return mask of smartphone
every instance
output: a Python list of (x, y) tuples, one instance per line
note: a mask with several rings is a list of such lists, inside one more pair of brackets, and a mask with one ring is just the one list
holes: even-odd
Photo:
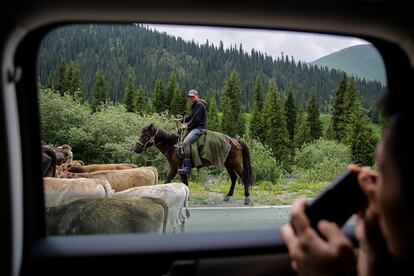
[(362, 210), (367, 203), (367, 199), (360, 187), (356, 176), (358, 175), (348, 170), (339, 177), (325, 190), (318, 195), (315, 199), (308, 203), (305, 212), (307, 215), (313, 228), (317, 230), (317, 225), (320, 220), (325, 220), (336, 223), (338, 226), (342, 227), (353, 214), (360, 210)]

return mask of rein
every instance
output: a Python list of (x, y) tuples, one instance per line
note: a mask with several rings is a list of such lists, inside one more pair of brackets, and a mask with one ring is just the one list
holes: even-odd
[[(145, 144), (140, 141), (140, 139), (137, 140), (137, 144), (138, 142), (142, 147), (143, 145), (143, 152), (145, 152), (147, 147), (148, 143), (153, 143), (151, 144), (155, 146), (157, 145), (155, 141), (155, 137), (157, 136), (159, 130), (157, 127), (156, 133), (151, 137), (150, 138)], [(159, 142), (158, 144), (160, 144)]]
[[(155, 140), (155, 139), (158, 134), (159, 129), (157, 128), (156, 132), (145, 144), (140, 141), (140, 139), (137, 140), (138, 143), (143, 146), (143, 152), (145, 152), (148, 144), (151, 143), (151, 145), (156, 146), (165, 142), (166, 141), (161, 141), (157, 143)], [(161, 152), (165, 157), (168, 152), (169, 152), (171, 148), (170, 148), (163, 152), (161, 150)]]

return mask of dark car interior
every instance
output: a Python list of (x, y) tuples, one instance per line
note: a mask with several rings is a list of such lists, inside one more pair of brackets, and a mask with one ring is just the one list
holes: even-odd
[[(141, 275), (293, 275), (287, 250), (277, 230), (270, 230), (231, 233), (191, 233), (184, 235), (160, 235), (74, 236), (70, 237), (46, 236), (43, 192), (41, 171), (39, 113), (36, 83), (36, 60), (39, 44), (47, 32), (57, 26), (71, 23), (110, 22), (141, 22), (169, 24), (190, 24), (288, 30), (355, 36), (371, 42), (380, 52), (385, 64), (389, 90), (393, 93), (409, 93), (409, 84), (413, 77), (414, 39), (409, 9), (398, 1), (377, 0), (339, 1), (259, 1), (245, 4), (228, 1), (199, 3), (192, 1), (69, 1), (63, 2), (36, 0), (32, 1), (18, 1), (1, 8), (0, 40), (2, 76), (0, 94), (0, 139), (2, 192), (0, 196), (2, 231), (0, 238), (0, 275), (126, 275), (130, 273)], [(343, 230), (352, 238), (354, 230), (350, 227)]]

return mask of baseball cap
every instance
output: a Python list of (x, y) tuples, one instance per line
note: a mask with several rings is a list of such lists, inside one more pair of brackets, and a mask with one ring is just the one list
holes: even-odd
[(187, 97), (190, 97), (195, 96), (199, 97), (199, 95), (197, 91), (195, 90), (190, 90), (187, 95)]

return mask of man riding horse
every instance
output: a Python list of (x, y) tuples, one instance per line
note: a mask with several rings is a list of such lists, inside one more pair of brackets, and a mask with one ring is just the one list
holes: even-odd
[(187, 133), (188, 133), (185, 137), (183, 142), (184, 160), (182, 169), (177, 170), (181, 174), (190, 174), (192, 166), (191, 153), (191, 144), (195, 142), (199, 137), (207, 131), (206, 125), (207, 117), (206, 102), (200, 98), (198, 92), (195, 90), (190, 90), (187, 95), (188, 100), (192, 103), (192, 114), (188, 115), (181, 119), (177, 119), (182, 123), (182, 129), (187, 129)]

